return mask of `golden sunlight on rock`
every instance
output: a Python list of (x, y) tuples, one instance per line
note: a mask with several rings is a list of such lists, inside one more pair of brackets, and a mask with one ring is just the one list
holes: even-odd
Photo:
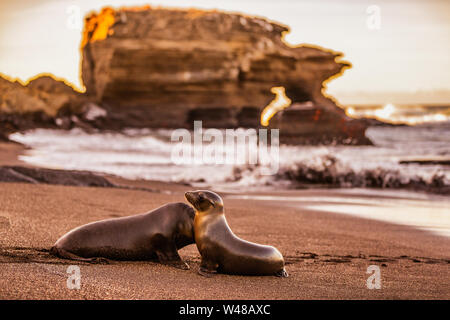
[(115, 11), (111, 8), (106, 7), (97, 15), (93, 14), (86, 19), (84, 34), (83, 33), (82, 48), (89, 42), (93, 42), (106, 39), (107, 36), (111, 34), (112, 30), (113, 29), (109, 29), (114, 25), (115, 21)]
[(277, 96), (270, 102), (270, 104), (265, 107), (261, 114), (261, 124), (264, 126), (268, 126), (270, 120), (277, 112), (282, 110), (290, 106), (292, 101), (286, 96), (284, 87), (271, 87), (271, 92)]
[(375, 111), (375, 115), (377, 119), (382, 120), (388, 120), (392, 115), (395, 111), (395, 109), (396, 109), (394, 105), (390, 103), (388, 103), (381, 109)]

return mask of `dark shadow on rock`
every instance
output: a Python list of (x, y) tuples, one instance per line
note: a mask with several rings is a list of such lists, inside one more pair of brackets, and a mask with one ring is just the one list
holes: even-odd
[(39, 168), (32, 168), (17, 166), (4, 166), (0, 168), (0, 182), (15, 182), (39, 184), (41, 183), (46, 184), (73, 186), (109, 187), (119, 187), (112, 183), (102, 176), (94, 174), (90, 172), (80, 171), (69, 171), (49, 169)]

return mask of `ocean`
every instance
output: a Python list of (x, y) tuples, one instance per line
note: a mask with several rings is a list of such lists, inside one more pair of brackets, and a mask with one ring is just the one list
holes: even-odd
[(278, 170), (271, 175), (263, 174), (262, 169), (263, 165), (253, 164), (217, 164), (174, 163), (172, 155), (174, 143), (170, 141), (172, 130), (127, 129), (122, 132), (109, 132), (87, 133), (79, 129), (74, 129), (69, 131), (41, 129), (11, 134), (10, 139), (21, 143), (29, 147), (25, 154), (19, 157), (22, 161), (41, 167), (76, 170), (85, 170), (116, 175), (129, 179), (138, 179), (188, 183), (199, 188), (212, 187), (218, 190), (252, 190), (326, 187), (343, 188), (411, 189), (450, 195), (450, 121), (440, 121), (436, 123), (425, 123), (413, 126), (376, 126), (368, 128), (366, 134), (373, 142), (374, 146), (346, 146), (338, 145), (316, 146), (280, 146)]

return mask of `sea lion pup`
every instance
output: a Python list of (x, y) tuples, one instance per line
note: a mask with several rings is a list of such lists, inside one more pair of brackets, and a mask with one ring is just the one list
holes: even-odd
[(194, 232), (196, 245), (202, 257), (199, 273), (204, 276), (210, 276), (218, 272), (223, 273), (245, 275), (274, 275), (282, 277), (287, 277), (288, 275), (284, 268), (284, 260), (282, 254), (274, 247), (252, 243), (241, 239), (234, 235), (227, 223), (224, 213), (223, 201), (220, 196), (213, 192), (200, 190), (185, 193), (186, 200), (191, 203), (196, 210), (194, 222)]
[(193, 225), (195, 213), (192, 207), (184, 203), (170, 203), (147, 213), (93, 222), (73, 229), (56, 241), (50, 252), (55, 255), (63, 258), (89, 262), (101, 261), (106, 259), (119, 260), (139, 260), (143, 261), (158, 259), (161, 263), (187, 270), (189, 267), (180, 257), (177, 250), (187, 245), (194, 243)]

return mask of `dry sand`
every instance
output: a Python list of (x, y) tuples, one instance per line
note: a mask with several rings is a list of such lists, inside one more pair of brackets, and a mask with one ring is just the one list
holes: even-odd
[[(282, 202), (231, 199), (224, 195), (227, 219), (235, 234), (247, 240), (276, 246), (285, 256), (289, 278), (217, 275), (211, 279), (197, 275), (200, 257), (195, 244), (181, 250), (180, 255), (191, 266), (191, 270), (185, 271), (152, 262), (114, 262), (110, 264), (87, 264), (53, 257), (46, 252), (59, 237), (74, 227), (93, 221), (145, 212), (169, 202), (184, 201), (183, 192), (191, 189), (187, 186), (157, 182), (133, 182), (115, 178), (116, 183), (139, 185), (155, 191), (7, 183), (0, 183), (0, 299), (420, 299), (450, 299), (450, 239), (409, 227), (325, 212), (318, 212), (285, 206)], [(369, 291), (366, 286), (368, 265), (377, 265), (381, 268), (382, 289)], [(0, 147), (0, 164), (17, 164), (16, 156), (21, 150), (20, 146), (2, 143)], [(66, 285), (68, 276), (66, 272), (69, 265), (79, 265), (81, 272), (81, 290), (69, 290)], [(325, 193), (330, 191), (297, 190), (298, 195), (307, 196), (315, 192)]]

